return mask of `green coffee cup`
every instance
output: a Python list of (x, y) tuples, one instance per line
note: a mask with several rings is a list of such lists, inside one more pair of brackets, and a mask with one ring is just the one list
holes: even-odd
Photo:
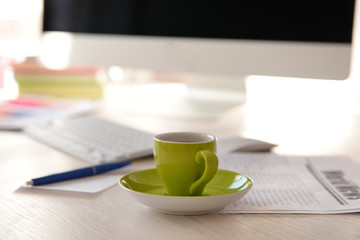
[(216, 153), (216, 137), (210, 134), (190, 132), (174, 132), (170, 133), (165, 133), (154, 136), (154, 157), (157, 170), (160, 178), (166, 190), (167, 195), (174, 196), (199, 196), (203, 194), (204, 187), (216, 174), (218, 167), (218, 159)]

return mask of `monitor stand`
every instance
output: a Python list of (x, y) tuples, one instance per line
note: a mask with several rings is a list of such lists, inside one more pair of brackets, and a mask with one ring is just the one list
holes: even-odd
[(217, 118), (239, 106), (245, 102), (246, 96), (245, 80), (244, 78), (215, 75), (195, 74), (182, 74), (181, 81), (173, 82), (155, 82), (148, 84), (111, 84), (107, 87), (105, 96), (110, 99), (117, 98), (116, 102), (123, 102), (127, 104), (118, 104), (115, 110), (124, 111), (133, 114), (143, 114), (149, 116), (153, 115), (169, 119), (192, 119), (196, 120), (211, 119)]
[(184, 74), (183, 80), (188, 89), (188, 96), (189, 100), (196, 102), (212, 103), (227, 106), (231, 106), (240, 104), (245, 102), (246, 98), (246, 84), (245, 86), (246, 77), (240, 76), (221, 75), (211, 74)]

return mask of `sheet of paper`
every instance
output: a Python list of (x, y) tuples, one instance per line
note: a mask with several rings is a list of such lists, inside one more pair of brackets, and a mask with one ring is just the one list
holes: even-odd
[(132, 172), (137, 171), (142, 169), (146, 166), (140, 168), (131, 165), (126, 167), (106, 173), (94, 176), (77, 179), (55, 183), (45, 185), (35, 186), (23, 185), (22, 188), (36, 189), (40, 189), (56, 191), (65, 191), (87, 193), (95, 193), (100, 192), (118, 184), (119, 180), (122, 176)]
[(102, 175), (94, 176), (90, 177), (73, 180), (44, 185), (38, 186), (29, 186), (27, 185), (21, 186), (26, 188), (41, 189), (49, 190), (66, 191), (78, 192), (87, 193), (96, 193), (104, 190), (116, 184), (119, 179), (118, 175), (108, 174), (104, 174)]
[(272, 154), (250, 153), (238, 153), (219, 156), (220, 162), (219, 168), (226, 169), (244, 174), (254, 180), (254, 186), (247, 195), (235, 203), (226, 207), (220, 212), (225, 213), (300, 213), (325, 214), (360, 212), (360, 167), (347, 157), (341, 156), (283, 156)]

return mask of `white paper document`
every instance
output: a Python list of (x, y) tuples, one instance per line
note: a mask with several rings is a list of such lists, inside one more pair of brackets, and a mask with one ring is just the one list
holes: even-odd
[(24, 188), (41, 189), (45, 190), (64, 191), (76, 192), (85, 193), (97, 193), (107, 189), (117, 184), (119, 179), (118, 175), (110, 174), (103, 174), (99, 175), (67, 181), (59, 182), (51, 184), (36, 186), (24, 185), (20, 187)]
[(235, 203), (224, 208), (221, 212), (224, 213), (294, 213), (327, 214), (360, 212), (360, 167), (349, 158), (342, 156), (284, 156), (272, 154), (248, 153), (238, 153), (234, 154), (219, 155), (219, 168), (226, 169), (244, 174), (249, 177), (254, 181), (254, 186), (249, 193)]
[(132, 172), (154, 167), (152, 161), (151, 163), (145, 164), (140, 167), (136, 167), (132, 164), (123, 168), (117, 169), (106, 173), (93, 176), (65, 181), (49, 184), (37, 186), (25, 185), (21, 186), (21, 188), (34, 189), (39, 189), (55, 191), (64, 191), (84, 193), (97, 193), (105, 190), (119, 183), (119, 179), (123, 176)]

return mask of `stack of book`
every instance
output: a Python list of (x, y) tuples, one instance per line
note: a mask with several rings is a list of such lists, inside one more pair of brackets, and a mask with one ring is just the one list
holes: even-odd
[(24, 62), (26, 63), (18, 64), (13, 66), (16, 81), (19, 83), (19, 93), (49, 95), (58, 97), (75, 98), (98, 99), (103, 97), (103, 83), (105, 80), (105, 74), (103, 68), (99, 66), (72, 66), (64, 69), (56, 70), (47, 68), (35, 62)]

